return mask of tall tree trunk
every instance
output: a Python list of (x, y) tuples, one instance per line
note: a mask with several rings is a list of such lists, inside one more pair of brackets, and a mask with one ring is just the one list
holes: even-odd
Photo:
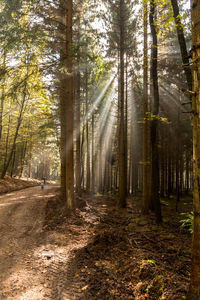
[(19, 114), (17, 122), (17, 126), (16, 128), (14, 137), (13, 142), (8, 159), (5, 165), (1, 175), (1, 178), (4, 178), (12, 160), (14, 153), (16, 145), (16, 143), (20, 126), (22, 121), (23, 111), (24, 113), (24, 107), (26, 99), (26, 83), (25, 81), (25, 85), (23, 93), (23, 99), (21, 105)]
[(188, 55), (185, 38), (184, 36), (183, 25), (181, 22), (181, 18), (180, 16), (178, 4), (177, 0), (171, 0), (171, 2), (173, 10), (174, 17), (176, 25), (177, 32), (178, 38), (181, 54), (184, 70), (186, 77), (188, 87), (191, 92), (192, 90), (192, 74), (191, 70), (189, 66), (189, 60)]
[(144, 0), (143, 3), (144, 19), (143, 23), (144, 37), (143, 59), (143, 143), (143, 154), (142, 152), (143, 157), (142, 162), (143, 160), (142, 169), (143, 169), (142, 176), (142, 213), (147, 215), (149, 207), (148, 188), (148, 164), (148, 152), (147, 154), (148, 149), (147, 148), (148, 138), (147, 133), (148, 135), (147, 128), (147, 113), (148, 91), (148, 48), (147, 44), (148, 40), (147, 28), (148, 24), (147, 17), (148, 16), (147, 9), (148, 9), (147, 2), (148, 1)]
[[(80, 49), (78, 49), (77, 58), (77, 65), (78, 71), (77, 69), (76, 84), (76, 108), (75, 106), (76, 112), (76, 154), (75, 158), (76, 160), (75, 164), (76, 168), (75, 169), (76, 187), (76, 191), (79, 196), (81, 192), (81, 152), (80, 147), (81, 149), (80, 134), (80, 99), (81, 101), (80, 92), (81, 77), (80, 72)], [(78, 35), (77, 37), (79, 43), (80, 41), (80, 12), (79, 12), (77, 24), (78, 29)]]
[[(5, 74), (3, 75), (2, 86), (2, 92), (0, 106), (0, 141), (1, 143), (2, 134), (3, 125), (2, 127), (3, 118), (3, 111), (4, 107), (5, 95), (5, 83), (6, 77), (5, 79)], [(3, 67), (5, 70), (6, 64), (6, 54), (4, 50), (3, 59)]]
[(5, 149), (4, 164), (3, 166), (5, 167), (3, 167), (5, 170), (6, 166), (7, 159), (8, 153), (9, 139), (10, 132), (10, 128), (11, 118), (9, 114), (9, 116), (7, 129), (6, 142)]
[(77, 87), (76, 94), (76, 138), (76, 153), (75, 160), (76, 158), (75, 167), (76, 165), (75, 169), (76, 187), (76, 191), (78, 195), (80, 195), (81, 189), (81, 150), (80, 131), (80, 71), (78, 70), (76, 78), (76, 83)]
[[(86, 170), (86, 191), (89, 192), (90, 190), (90, 151), (89, 134), (89, 119), (87, 119), (86, 122), (86, 153), (87, 157)], [(86, 65), (85, 80), (85, 84), (86, 100), (86, 113), (85, 111), (86, 119), (89, 109), (88, 104), (89, 99), (88, 98), (88, 73), (87, 62)]]
[(73, 84), (72, 61), (72, 52), (71, 54), (72, 46), (72, 9), (73, 3), (72, 5), (72, 0), (67, 0), (66, 3), (66, 67), (67, 71), (66, 82), (66, 132), (67, 136), (66, 153), (66, 193), (67, 207), (69, 210), (73, 209), (75, 205), (74, 200), (74, 170), (73, 149), (73, 116), (74, 112), (73, 105)]
[(125, 154), (126, 149), (125, 145), (127, 141), (125, 134), (125, 118), (124, 97), (124, 21), (125, 23), (124, 16), (124, 0), (120, 0), (120, 51), (119, 56), (120, 54), (119, 69), (120, 73), (119, 90), (119, 206), (122, 207), (126, 207), (127, 187), (127, 176), (126, 171), (127, 173), (126, 162), (126, 152)]
[(25, 159), (27, 151), (27, 145), (28, 143), (26, 139), (22, 144), (21, 153), (20, 166), (20, 170), (19, 177), (22, 177), (23, 172), (25, 163)]
[(15, 167), (16, 159), (16, 143), (13, 151), (12, 160), (10, 171), (10, 176), (12, 179), (14, 171)]
[(158, 123), (159, 105), (159, 101), (158, 78), (157, 63), (158, 51), (157, 36), (155, 23), (156, 19), (155, 10), (155, 2), (156, 1), (152, 0), (150, 4), (150, 22), (152, 38), (153, 41), (152, 46), (152, 55), (151, 68), (153, 84), (153, 98), (154, 102), (153, 107), (153, 111), (152, 111), (154, 116), (152, 121), (151, 132), (152, 154), (152, 197), (156, 216), (156, 220), (158, 223), (162, 222), (161, 209), (160, 201), (159, 196), (159, 162), (158, 153), (159, 155), (158, 146)]
[(180, 139), (180, 111), (178, 111), (177, 126), (177, 130), (176, 153), (176, 211), (178, 211), (178, 206), (180, 199)]
[(200, 299), (200, 0), (195, 0), (191, 2), (192, 14), (192, 48), (193, 72), (193, 76), (194, 80), (193, 85), (193, 89), (194, 95), (192, 100), (193, 118), (193, 157), (194, 179), (194, 232), (193, 236), (192, 257), (192, 271), (189, 291), (188, 296), (188, 300), (195, 300)]
[[(60, 73), (59, 84), (60, 82), (59, 90), (60, 96), (59, 94), (60, 100), (60, 122), (61, 128), (60, 143), (60, 147), (61, 169), (61, 174), (60, 178), (61, 182), (61, 196), (64, 202), (65, 201), (67, 197), (66, 192), (66, 146), (67, 142), (66, 123), (66, 88), (65, 84), (66, 80), (65, 76), (66, 76), (65, 72), (61, 71)], [(66, 53), (66, 49), (65, 32), (63, 27), (66, 26), (65, 14), (66, 8), (65, 0), (60, 0), (60, 26), (59, 30), (60, 38), (60, 61), (61, 65), (65, 65)]]
[(127, 177), (127, 194), (129, 194), (128, 177), (128, 61), (127, 52), (126, 54), (126, 69), (125, 74), (126, 72), (125, 89), (125, 169), (126, 167), (125, 173)]
[(91, 152), (92, 158), (92, 183), (91, 181), (92, 185), (92, 188), (91, 189), (93, 194), (95, 191), (95, 150), (94, 152), (95, 147), (94, 134), (94, 113), (92, 116), (92, 154)]

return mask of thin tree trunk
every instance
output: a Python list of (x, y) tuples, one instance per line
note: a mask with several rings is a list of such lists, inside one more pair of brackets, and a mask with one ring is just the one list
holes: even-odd
[(16, 161), (16, 143), (13, 151), (12, 160), (12, 162), (10, 172), (10, 176), (12, 179), (13, 175)]
[(126, 52), (126, 57), (125, 74), (126, 74), (125, 81), (125, 169), (126, 167), (125, 173), (127, 177), (127, 194), (129, 194), (128, 177), (128, 57)]
[[(87, 155), (86, 172), (87, 176), (86, 177), (86, 191), (89, 192), (90, 190), (90, 151), (89, 134), (89, 120), (86, 120), (86, 151)], [(88, 75), (87, 62), (86, 64), (85, 82), (86, 101), (86, 114), (85, 112), (86, 117), (89, 110), (88, 105)]]
[(92, 156), (92, 190), (91, 188), (92, 192), (93, 194), (95, 190), (95, 156), (94, 145), (95, 147), (94, 142), (95, 144), (94, 137), (94, 113), (92, 116), (92, 154), (91, 152)]
[(67, 136), (66, 153), (66, 184), (67, 208), (70, 210), (75, 207), (74, 196), (74, 170), (73, 147), (73, 116), (74, 112), (73, 99), (73, 84), (72, 61), (71, 53), (72, 41), (72, 6), (73, 8), (72, 0), (68, 0), (66, 3), (66, 60), (66, 66), (67, 70), (66, 83), (66, 132)]
[(151, 32), (153, 41), (152, 48), (152, 57), (151, 68), (153, 84), (153, 98), (154, 102), (153, 107), (153, 113), (154, 117), (152, 121), (151, 132), (152, 154), (152, 198), (154, 202), (154, 207), (156, 216), (156, 220), (158, 223), (162, 222), (161, 209), (160, 201), (159, 196), (159, 162), (158, 153), (159, 155), (158, 148), (158, 119), (157, 119), (159, 112), (159, 99), (158, 80), (157, 61), (158, 51), (157, 36), (155, 23), (156, 19), (155, 12), (155, 4), (154, 0), (152, 0), (150, 6), (150, 20)]
[(180, 16), (178, 4), (177, 0), (171, 0), (171, 2), (173, 10), (174, 17), (176, 25), (177, 32), (178, 38), (181, 54), (184, 70), (186, 77), (188, 87), (191, 92), (192, 90), (192, 74), (191, 70), (189, 66), (189, 60), (188, 55), (185, 38), (184, 36), (183, 25), (181, 22), (181, 18)]
[(178, 211), (178, 206), (180, 199), (180, 145), (179, 147), (180, 141), (179, 142), (180, 132), (180, 112), (178, 111), (177, 128), (177, 134), (176, 155), (176, 211)]
[(24, 111), (24, 107), (26, 99), (26, 81), (25, 84), (23, 95), (23, 99), (21, 105), (19, 114), (18, 118), (17, 125), (16, 129), (12, 146), (8, 159), (5, 165), (1, 175), (1, 178), (4, 178), (11, 162), (12, 160), (16, 145), (16, 141), (18, 136), (19, 129), (22, 121), (23, 111)]
[(124, 98), (124, 21), (125, 23), (123, 11), (124, 11), (124, 0), (120, 0), (120, 80), (119, 85), (120, 83), (119, 92), (119, 112), (120, 116), (119, 123), (119, 206), (122, 207), (126, 207), (127, 187), (127, 176), (126, 171), (127, 173), (126, 160), (126, 148), (125, 146), (127, 142), (127, 139), (125, 135), (125, 119)]
[[(2, 132), (3, 126), (2, 125), (3, 117), (2, 119), (3, 115), (4, 104), (5, 98), (5, 74), (3, 75), (2, 86), (2, 92), (0, 106), (0, 143), (1, 141), (2, 136)], [(6, 54), (4, 51), (3, 58), (3, 67), (5, 70), (6, 64)]]
[(144, 36), (143, 60), (143, 143), (143, 157), (142, 162), (143, 160), (142, 169), (143, 169), (142, 176), (142, 212), (143, 214), (147, 214), (149, 209), (148, 186), (148, 176), (148, 161), (147, 144), (148, 140), (147, 131), (147, 113), (148, 91), (148, 44), (147, 46), (148, 40), (147, 28), (148, 24), (147, 17), (148, 16), (147, 9), (148, 9), (147, 2), (148, 1), (144, 0), (143, 4), (144, 18), (143, 24)]
[[(59, 75), (60, 77), (59, 79), (60, 83), (59, 90), (60, 96), (59, 94), (60, 100), (60, 124), (61, 128), (60, 141), (60, 148), (61, 170), (61, 174), (60, 178), (61, 184), (61, 195), (62, 199), (66, 202), (67, 195), (66, 194), (66, 145), (67, 141), (66, 124), (66, 88), (65, 83), (66, 79), (65, 78), (66, 75), (62, 70)], [(61, 17), (60, 23), (61, 23), (60, 27), (61, 27), (59, 32), (60, 36), (60, 59), (61, 65), (65, 65), (66, 53), (65, 54), (66, 49), (65, 32), (63, 32), (63, 24), (65, 24), (65, 9), (63, 9), (67, 6), (65, 4), (65, 0), (60, 0), (60, 19)]]
[(9, 115), (8, 124), (7, 130), (6, 141), (5, 150), (4, 163), (4, 167), (3, 167), (5, 170), (7, 160), (8, 150), (8, 144), (10, 132), (10, 128), (11, 118)]
[[(80, 197), (81, 191), (81, 148), (80, 133), (81, 135), (80, 128), (80, 107), (81, 95), (80, 88), (81, 84), (80, 63), (80, 45), (77, 52), (77, 70), (76, 79), (75, 104), (75, 108), (76, 116), (75, 114), (76, 124), (76, 128), (75, 133), (76, 131), (75, 141), (76, 145), (75, 166), (75, 170), (76, 190), (77, 193)], [(81, 1), (79, 1), (78, 3), (78, 7), (77, 28), (77, 41), (79, 45), (80, 43), (80, 28), (81, 8)]]
[(76, 94), (76, 157), (76, 164), (75, 162), (76, 168), (75, 172), (76, 184), (76, 191), (78, 195), (80, 195), (81, 187), (81, 152), (80, 147), (81, 149), (80, 138), (80, 72), (79, 69), (76, 78), (77, 89)]

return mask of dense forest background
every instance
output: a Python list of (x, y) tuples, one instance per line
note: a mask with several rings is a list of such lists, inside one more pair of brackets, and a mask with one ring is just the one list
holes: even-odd
[[(162, 222), (161, 205), (165, 198), (175, 197), (177, 210), (181, 196), (191, 194), (193, 190), (193, 150), (192, 136), (198, 127), (194, 117), (194, 131), (192, 135), (192, 118), (198, 110), (198, 106), (192, 106), (192, 100), (197, 94), (194, 90), (191, 65), (193, 54), (190, 9), (187, 1), (166, 0), (158, 1), (116, 0), (88, 1), (40, 0), (2, 0), (0, 6), (0, 37), (1, 43), (0, 54), (0, 169), (1, 179), (6, 176), (29, 177), (61, 182), (61, 197), (66, 201), (68, 209), (73, 209), (77, 204), (75, 195), (80, 195), (84, 190), (88, 193), (115, 194), (119, 207), (126, 207), (127, 197), (131, 195), (141, 195), (142, 213), (147, 214), (149, 210), (154, 211), (157, 224)], [(199, 6), (195, 3), (191, 5), (194, 10)], [(198, 20), (198, 12), (193, 16)]]
[[(120, 2), (112, 3), (106, 0), (101, 5), (95, 1), (75, 1), (73, 9), (73, 45), (69, 51), (73, 62), (74, 124), (74, 163), (76, 171), (75, 182), (77, 188), (100, 192), (117, 191), (119, 187), (118, 139), (119, 135), (119, 118), (118, 99), (122, 88), (124, 92), (123, 117), (126, 149), (127, 187), (128, 193), (134, 194), (142, 190), (142, 168), (150, 166), (151, 154), (147, 152), (148, 158), (143, 159), (142, 150), (142, 137), (143, 123), (149, 125), (154, 118), (152, 94), (152, 74), (147, 76), (148, 86), (145, 113), (143, 94), (143, 69), (149, 71), (152, 42), (149, 26), (146, 31), (148, 41), (146, 63), (144, 68), (143, 47), (143, 5), (132, 1), (123, 1), (123, 16), (120, 16)], [(60, 134), (61, 130), (60, 105), (63, 91), (62, 84), (66, 62), (65, 43), (64, 1), (2, 1), (1, 6), (1, 74), (0, 152), (1, 154), (0, 169), (2, 178), (6, 173), (12, 176), (23, 176), (39, 178), (45, 177), (51, 180), (60, 179)], [(163, 0), (157, 7), (156, 26), (159, 56), (158, 63), (159, 89), (159, 117), (156, 117), (159, 123), (158, 144), (160, 176), (160, 195), (165, 196), (177, 191), (177, 198), (182, 191), (188, 193), (192, 188), (192, 137), (190, 109), (189, 97), (184, 92), (187, 87), (176, 29), (171, 3)], [(180, 3), (180, 19), (188, 49), (191, 44), (191, 37), (189, 11), (185, 3)], [(120, 86), (119, 70), (122, 66), (120, 61), (121, 29), (123, 29), (123, 87)], [(146, 144), (150, 143), (150, 133), (146, 133)]]

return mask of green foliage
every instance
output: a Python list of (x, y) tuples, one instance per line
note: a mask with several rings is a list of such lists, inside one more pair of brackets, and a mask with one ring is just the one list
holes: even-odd
[(172, 123), (168, 121), (168, 118), (160, 116), (159, 114), (157, 115), (152, 114), (154, 113), (148, 112), (146, 114), (145, 120), (147, 120), (151, 121), (156, 119), (163, 123), (165, 123), (169, 125), (170, 124)]
[(181, 226), (182, 227), (188, 229), (188, 230), (192, 235), (193, 231), (193, 221), (194, 217), (193, 210), (192, 212), (186, 213), (181, 213), (182, 216), (184, 216), (184, 219), (180, 220)]
[(149, 263), (155, 265), (156, 265), (156, 264), (155, 260), (151, 259), (153, 260), (149, 259), (147, 260), (142, 260), (142, 263)]

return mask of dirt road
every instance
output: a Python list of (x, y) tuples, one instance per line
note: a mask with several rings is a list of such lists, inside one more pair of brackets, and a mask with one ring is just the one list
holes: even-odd
[[(77, 251), (86, 245), (88, 234), (87, 229), (78, 222), (77, 227), (74, 223), (78, 220), (73, 220), (73, 216), (67, 220), (60, 231), (51, 230), (45, 231), (45, 209), (47, 201), (55, 197), (56, 191), (55, 186), (46, 186), (44, 190), (39, 187), (28, 188), (20, 191), (14, 192), (0, 196), (0, 295), (0, 300), (53, 300), (64, 299), (66, 300), (79, 299), (78, 295), (80, 287), (71, 285), (71, 279), (75, 274), (73, 258), (75, 256), (73, 251)], [(55, 220), (46, 220), (49, 225)]]
[(1, 288), (0, 291), (0, 299), (7, 299), (11, 300), (24, 299), (41, 299), (44, 295), (45, 280), (43, 275), (44, 269), (40, 270), (40, 258), (46, 248), (47, 244), (46, 238), (42, 228), (44, 219), (46, 199), (54, 195), (55, 187), (50, 186), (46, 186), (44, 191), (39, 187), (28, 188), (20, 191), (14, 192), (0, 196), (0, 281)]
[[(64, 209), (59, 200), (58, 190), (50, 186), (43, 191), (38, 187), (30, 188), (0, 196), (0, 300), (112, 300), (147, 299), (179, 300), (186, 296), (189, 279), (191, 261), (188, 254), (190, 249), (191, 237), (177, 229), (178, 219), (172, 224), (155, 227), (153, 215), (147, 220), (141, 217), (139, 206), (131, 200), (127, 209), (116, 209), (116, 199), (100, 195), (88, 197), (85, 193), (82, 197), (82, 206), (69, 216), (63, 213)], [(174, 207), (168, 207), (167, 217)]]

